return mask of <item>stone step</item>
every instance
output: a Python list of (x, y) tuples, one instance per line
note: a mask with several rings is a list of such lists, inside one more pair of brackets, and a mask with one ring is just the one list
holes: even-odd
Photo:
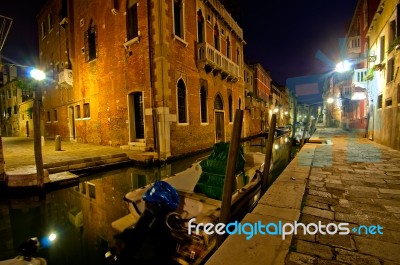
[(109, 155), (94, 157), (84, 158), (75, 160), (65, 161), (53, 163), (45, 164), (44, 167), (48, 170), (50, 174), (59, 172), (75, 170), (86, 168), (97, 167), (116, 163), (127, 162), (131, 160), (126, 153), (121, 153), (119, 154)]
[(144, 145), (124, 145), (119, 147), (124, 150), (138, 151), (147, 152), (150, 150), (150, 149), (151, 148)]

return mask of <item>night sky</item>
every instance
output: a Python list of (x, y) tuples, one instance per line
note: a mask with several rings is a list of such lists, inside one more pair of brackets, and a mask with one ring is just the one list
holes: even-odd
[[(273, 80), (284, 85), (287, 78), (330, 71), (329, 66), (314, 57), (319, 49), (333, 61), (340, 61), (338, 39), (345, 36), (348, 24), (351, 20), (358, 0), (337, 0), (333, 1), (315, 0), (307, 0), (267, 1), (231, 0), (234, 16), (244, 30), (244, 37), (247, 44), (245, 48), (245, 61), (258, 62), (271, 72)], [(36, 15), (46, 0), (1, 0), (0, 11), (1, 15), (13, 18), (14, 22), (3, 49), (3, 60), (24, 65), (35, 65), (38, 61), (38, 48)]]

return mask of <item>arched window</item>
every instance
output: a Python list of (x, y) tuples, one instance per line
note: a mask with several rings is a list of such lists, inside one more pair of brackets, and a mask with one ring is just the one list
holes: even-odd
[(214, 109), (217, 110), (223, 110), (223, 102), (221, 96), (218, 94), (215, 99), (214, 104)]
[(206, 90), (203, 85), (200, 89), (200, 105), (201, 111), (200, 109), (201, 115), (201, 121), (202, 123), (206, 123), (208, 122), (207, 107), (207, 90)]
[(233, 108), (232, 95), (229, 95), (228, 98), (229, 115), (229, 122), (232, 122), (233, 120)]
[(177, 90), (178, 108), (178, 122), (181, 123), (187, 123), (187, 113), (186, 94), (186, 87), (182, 79), (181, 78), (178, 82), (177, 86)]
[(220, 50), (220, 46), (219, 33), (219, 29), (217, 24), (215, 24), (214, 29), (214, 45), (215, 49)]
[(231, 46), (229, 36), (227, 39), (227, 58), (231, 59)]
[(198, 43), (203, 43), (204, 41), (204, 18), (201, 9), (199, 9), (197, 13), (197, 21), (198, 39)]

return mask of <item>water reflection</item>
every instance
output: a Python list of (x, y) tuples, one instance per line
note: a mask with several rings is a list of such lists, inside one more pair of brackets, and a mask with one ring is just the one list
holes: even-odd
[[(122, 200), (123, 196), (128, 192), (153, 182), (157, 179), (162, 179), (185, 169), (196, 160), (209, 154), (207, 153), (175, 162), (160, 169), (126, 168), (95, 174), (82, 179), (78, 186), (51, 192), (41, 199), (37, 197), (0, 199), (0, 256), (0, 260), (16, 257), (19, 245), (27, 239), (33, 237), (39, 237), (43, 243), (44, 238), (52, 233), (57, 233), (57, 238), (49, 246), (43, 245), (37, 256), (45, 257), (49, 264), (65, 265), (80, 264), (105, 264), (104, 254), (116, 231), (111, 226), (112, 222), (128, 214), (129, 210)], [(265, 152), (265, 139), (258, 138), (244, 144), (245, 151), (252, 151)], [(274, 142), (283, 148), (273, 150), (274, 160), (285, 156), (287, 147), (284, 143), (285, 138), (280, 137)]]
[(112, 242), (112, 237), (116, 232), (111, 226), (112, 222), (130, 212), (122, 199), (127, 192), (171, 175), (186, 168), (197, 159), (207, 154), (200, 155), (181, 160), (163, 167), (151, 169), (135, 168), (126, 168), (95, 174), (82, 179), (78, 186), (51, 192), (41, 199), (37, 197), (0, 199), (0, 256), (0, 260), (16, 257), (19, 245), (30, 237), (39, 237), (44, 244), (44, 238), (55, 232), (58, 237), (48, 246), (43, 244), (37, 255), (47, 259), (48, 264), (72, 265), (79, 264), (105, 264), (104, 254), (108, 247), (108, 242)]

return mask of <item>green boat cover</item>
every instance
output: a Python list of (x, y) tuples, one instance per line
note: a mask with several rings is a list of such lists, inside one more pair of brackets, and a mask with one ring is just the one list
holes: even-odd
[[(222, 198), (225, 176), (228, 157), (229, 149), (229, 143), (219, 142), (214, 145), (210, 156), (206, 159), (200, 162), (200, 166), (202, 167), (202, 173), (199, 180), (196, 185), (195, 191), (200, 192), (211, 198), (221, 200)], [(240, 145), (236, 167), (236, 173), (242, 173), (243, 181), (245, 184), (247, 178), (244, 173), (244, 167), (245, 163), (243, 147)]]

